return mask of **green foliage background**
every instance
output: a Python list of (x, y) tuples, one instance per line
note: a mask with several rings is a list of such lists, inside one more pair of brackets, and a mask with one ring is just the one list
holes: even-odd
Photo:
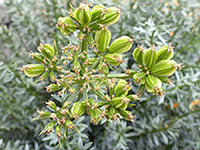
[[(111, 26), (110, 29), (114, 38), (124, 35), (133, 35), (136, 41), (130, 52), (124, 55), (129, 58), (126, 63), (117, 68), (116, 72), (120, 72), (124, 69), (129, 68), (136, 69), (136, 64), (132, 57), (132, 53), (135, 46), (143, 43), (146, 47), (154, 43), (159, 47), (165, 44), (171, 43), (175, 48), (175, 55), (174, 59), (186, 67), (180, 72), (176, 72), (174, 78), (173, 86), (165, 85), (165, 96), (161, 98), (147, 93), (145, 93), (140, 101), (136, 101), (136, 106), (129, 109), (137, 116), (134, 123), (124, 121), (108, 122), (102, 125), (91, 125), (88, 117), (81, 117), (76, 123), (81, 129), (81, 134), (71, 132), (68, 141), (63, 141), (63, 146), (67, 149), (88, 149), (109, 150), (134, 149), (138, 150), (145, 149), (195, 150), (200, 149), (200, 107), (197, 106), (189, 110), (189, 106), (194, 99), (200, 100), (200, 8), (200, 2), (197, 0), (152, 0), (91, 0), (91, 4), (103, 4), (106, 6), (115, 6), (120, 7), (123, 13), (119, 22)], [(66, 16), (69, 9), (69, 1), (76, 7), (82, 1), (56, 0), (7, 0), (1, 5), (0, 18), (0, 113), (0, 149), (10, 150), (23, 149), (27, 150), (59, 149), (57, 137), (53, 133), (48, 136), (37, 136), (45, 125), (45, 121), (38, 121), (34, 122), (30, 120), (37, 115), (36, 110), (44, 108), (44, 102), (50, 98), (50, 94), (46, 92), (43, 84), (33, 84), (34, 80), (26, 77), (19, 72), (20, 67), (25, 64), (33, 62), (28, 56), (30, 50), (35, 52), (40, 42), (53, 44), (54, 38), (59, 43), (60, 47), (67, 45), (70, 40), (76, 41), (75, 34), (64, 38), (55, 27), (58, 17), (62, 16)], [(138, 87), (134, 84), (131, 92), (135, 93)], [(52, 100), (63, 100), (54, 95)]]

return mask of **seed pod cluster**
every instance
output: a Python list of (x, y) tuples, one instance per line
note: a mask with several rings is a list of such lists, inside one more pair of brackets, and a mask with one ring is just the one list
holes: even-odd
[(174, 73), (177, 69), (180, 70), (181, 66), (171, 59), (173, 57), (174, 53), (173, 47), (169, 46), (166, 45), (162, 47), (157, 51), (155, 45), (152, 45), (149, 49), (145, 50), (140, 46), (134, 49), (133, 56), (136, 61), (137, 61), (139, 65), (138, 65), (141, 70), (141, 72), (135, 74), (133, 77), (136, 83), (141, 83), (147, 90), (147, 91), (161, 96), (163, 95), (162, 84), (163, 83), (170, 83), (170, 79), (168, 77), (174, 74)]

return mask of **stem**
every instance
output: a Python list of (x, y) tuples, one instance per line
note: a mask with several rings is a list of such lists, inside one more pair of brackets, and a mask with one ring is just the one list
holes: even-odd
[(81, 43), (81, 53), (84, 54), (84, 53), (82, 52), (86, 52), (86, 54), (84, 56), (86, 57), (84, 58), (81, 57), (81, 68), (83, 73), (85, 68), (83, 66), (84, 61), (85, 63), (85, 59), (87, 59), (87, 42), (85, 38), (84, 38)]
[(125, 79), (132, 79), (133, 77), (133, 75), (121, 74), (110, 74), (106, 77), (108, 78), (112, 78)]
[(105, 97), (104, 99), (105, 95), (104, 94), (97, 90), (96, 91), (93, 84), (90, 84), (91, 89), (92, 87), (92, 91), (95, 95), (99, 96), (97, 97), (103, 101), (105, 101)]

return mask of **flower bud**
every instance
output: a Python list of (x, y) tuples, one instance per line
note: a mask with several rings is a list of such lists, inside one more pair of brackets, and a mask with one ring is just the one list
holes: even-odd
[(173, 47), (165, 45), (166, 46), (161, 47), (158, 51), (158, 57), (157, 62), (158, 62), (162, 60), (169, 60), (174, 56), (174, 52)]
[(101, 24), (110, 25), (115, 23), (119, 20), (121, 12), (122, 11), (118, 8), (114, 7), (109, 7), (111, 8), (108, 8), (106, 13), (105, 18), (103, 16), (100, 20), (99, 18), (99, 23)]
[(77, 9), (76, 8), (74, 12), (74, 16), (81, 24), (82, 25), (84, 26), (89, 24), (90, 23), (92, 18), (92, 14), (89, 9), (88, 5), (84, 4), (80, 4), (78, 8)]
[(75, 25), (70, 17), (59, 17), (57, 23), (56, 27), (61, 30), (59, 31), (64, 35), (66, 36), (67, 35), (71, 32), (74, 32), (76, 27), (76, 25)]
[(76, 71), (80, 71), (81, 70), (81, 66), (79, 62), (77, 57), (76, 56), (73, 62), (73, 70)]
[(155, 66), (151, 69), (151, 73), (157, 76), (171, 76), (175, 72), (177, 68), (176, 67), (177, 63), (173, 60), (162, 60), (160, 61), (154, 65)]
[(122, 55), (117, 53), (112, 53), (114, 54), (108, 54), (105, 56), (105, 60), (106, 60), (112, 65), (117, 66), (123, 62), (122, 57)]
[(110, 30), (106, 29), (108, 28), (103, 28), (105, 29), (102, 29), (96, 32), (95, 37), (96, 46), (98, 50), (102, 52), (106, 51), (107, 48), (110, 42), (111, 37), (111, 33)]
[(99, 20), (97, 19), (102, 19), (102, 20), (106, 18), (106, 17), (105, 13), (106, 15), (105, 11), (106, 11), (104, 6), (102, 5), (95, 5), (92, 9), (91, 11), (92, 15), (92, 21)]
[(148, 49), (149, 50), (144, 51), (143, 58), (143, 64), (149, 69), (151, 69), (153, 67), (157, 60), (158, 54), (158, 53), (154, 45), (153, 46)]
[(50, 59), (52, 59), (52, 57), (54, 54), (54, 48), (49, 44), (40, 44), (40, 46), (38, 48), (39, 51), (46, 57)]
[(77, 118), (82, 115), (85, 111), (86, 107), (84, 103), (80, 102), (75, 102), (77, 103), (74, 103), (71, 109), (72, 118)]
[(25, 74), (26, 76), (30, 77), (34, 77), (38, 76), (44, 72), (45, 70), (44, 66), (41, 64), (28, 64), (30, 65), (23, 66), (22, 70)]
[(110, 53), (124, 53), (128, 51), (132, 46), (132, 39), (127, 36), (123, 36), (119, 38), (118, 38), (112, 42), (109, 48), (108, 49)]
[(136, 47), (133, 53), (133, 56), (137, 63), (139, 64), (143, 64), (143, 63), (142, 59), (143, 61), (144, 48), (142, 46), (138, 46), (137, 49)]

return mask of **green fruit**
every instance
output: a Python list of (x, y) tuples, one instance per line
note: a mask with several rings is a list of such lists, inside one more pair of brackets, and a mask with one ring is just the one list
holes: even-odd
[(86, 37), (87, 43), (91, 46), (94, 42), (94, 40), (92, 36), (90, 35), (92, 34), (87, 34)]
[(162, 60), (160, 61), (154, 65), (155, 66), (151, 69), (151, 73), (157, 76), (171, 76), (176, 70), (176, 65), (177, 63), (173, 60)]
[(39, 51), (46, 57), (50, 59), (52, 59), (52, 57), (54, 54), (54, 48), (49, 44), (40, 44), (40, 46), (38, 48)]
[(75, 118), (80, 117), (82, 114), (83, 116), (83, 114), (85, 111), (86, 107), (84, 103), (80, 102), (75, 102), (77, 103), (74, 103), (70, 111), (71, 111), (72, 117)]
[(119, 20), (121, 12), (122, 11), (118, 8), (114, 7), (110, 7), (109, 9), (108, 7), (106, 14), (105, 15), (105, 19), (103, 16), (100, 20), (99, 18), (99, 23), (101, 24), (110, 25), (115, 23)]
[(112, 53), (114, 54), (108, 54), (105, 56), (105, 60), (106, 60), (112, 65), (117, 66), (123, 62), (122, 57), (122, 55), (117, 53)]
[(136, 61), (137, 62), (139, 63), (137, 64), (142, 64), (143, 62), (143, 61), (144, 48), (141, 47), (143, 46), (140, 46), (136, 48), (135, 49), (133, 53), (133, 56)]
[(105, 11), (104, 13), (105, 7), (102, 5), (95, 5), (92, 9), (91, 11), (92, 15), (92, 21), (93, 21), (100, 19), (105, 19), (106, 18)]
[(115, 95), (116, 97), (120, 97), (125, 96), (129, 93), (128, 92), (131, 88), (129, 84), (124, 80), (120, 80), (117, 85), (116, 85), (114, 89)]
[(23, 71), (24, 72), (26, 76), (30, 77), (34, 77), (38, 76), (44, 72), (45, 70), (44, 66), (41, 64), (28, 64), (30, 65), (23, 66), (22, 72)]
[(148, 75), (144, 72), (139, 72), (133, 75), (134, 80), (136, 83), (140, 83), (144, 84), (145, 82), (145, 76)]
[(162, 90), (162, 83), (160, 79), (152, 75), (148, 75), (146, 78), (146, 81), (145, 86), (148, 92), (160, 92), (158, 91)]
[(102, 52), (106, 51), (107, 48), (110, 42), (111, 37), (111, 33), (110, 30), (109, 30), (106, 28), (103, 29), (98, 31), (97, 31), (95, 35), (95, 40), (97, 49), (101, 51)]
[(162, 60), (170, 60), (174, 55), (174, 51), (172, 47), (170, 46), (164, 45), (166, 46), (161, 47), (158, 51), (158, 57), (157, 62), (161, 61)]
[(48, 92), (52, 92), (60, 90), (62, 87), (57, 85), (58, 84), (50, 84), (50, 85), (46, 87), (46, 89)]
[(151, 69), (153, 67), (157, 60), (158, 54), (158, 52), (157, 52), (155, 47), (153, 46), (148, 49), (149, 50), (144, 51), (143, 58), (143, 64), (149, 69)]
[(133, 40), (127, 36), (123, 36), (119, 38), (118, 38), (112, 42), (109, 48), (108, 49), (110, 53), (124, 53), (128, 51), (132, 46), (132, 42)]
[(76, 19), (77, 20), (81, 23), (80, 24), (84, 26), (89, 24), (91, 21), (92, 17), (92, 13), (90, 12), (89, 7), (85, 4), (80, 4), (78, 8), (77, 9), (76, 8), (74, 12), (74, 16)]
[(59, 31), (64, 35), (66, 36), (67, 35), (71, 32), (74, 32), (76, 28), (76, 25), (75, 25), (70, 17), (59, 17), (56, 25), (57, 28), (61, 30)]
[(40, 63), (43, 63), (45, 57), (43, 57), (45, 56), (39, 53), (31, 53), (30, 56), (36, 61)]
[(134, 117), (130, 111), (123, 110), (119, 110), (120, 115), (125, 119), (129, 121), (132, 121), (133, 123), (133, 119)]

